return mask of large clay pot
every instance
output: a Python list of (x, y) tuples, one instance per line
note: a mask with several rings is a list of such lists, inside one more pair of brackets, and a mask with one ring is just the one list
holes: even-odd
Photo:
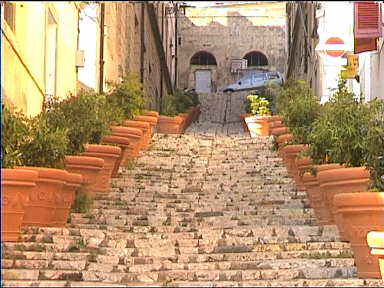
[(183, 120), (183, 118), (179, 116), (170, 117), (162, 115), (159, 116), (159, 121), (157, 127), (157, 131), (158, 133), (171, 134), (180, 134), (182, 130)]
[(271, 131), (276, 128), (285, 127), (282, 121), (280, 120), (276, 120), (274, 121), (270, 121), (269, 126)]
[(135, 158), (140, 156), (140, 152), (144, 138), (143, 137), (143, 133), (140, 129), (136, 128), (127, 127), (121, 126), (111, 126), (111, 131), (113, 136), (125, 137), (125, 138), (129, 139), (130, 143), (130, 147), (129, 152), (131, 156), (131, 157)]
[[(379, 265), (382, 278), (384, 281), (384, 231), (372, 231), (367, 234), (367, 243), (371, 250), (371, 254), (379, 257)], [(384, 217), (384, 215), (381, 216)]]
[(287, 144), (287, 143), (293, 139), (293, 135), (289, 133), (290, 134), (285, 134), (281, 135), (276, 138), (276, 141), (278, 145), (278, 153), (283, 160), (284, 160), (284, 153), (282, 149), (281, 148)]
[[(325, 202), (324, 196), (321, 192), (318, 181), (316, 176), (309, 174), (311, 173), (305, 172), (302, 178), (303, 183), (306, 189), (306, 192), (310, 202), (310, 205), (314, 210), (318, 225), (328, 225), (335, 224), (331, 220), (331, 212)], [(323, 165), (319, 165), (315, 166), (316, 171), (323, 171), (333, 169), (339, 169), (345, 166), (338, 164), (325, 164)]]
[(277, 137), (284, 134), (289, 134), (289, 128), (287, 127), (278, 127), (280, 128), (275, 128), (271, 129), (271, 130), (270, 134), (275, 137)]
[[(287, 145), (281, 148), (282, 152), (284, 156), (283, 160), (287, 168), (288, 174), (291, 177), (298, 177), (298, 172), (297, 167), (295, 161), (297, 156), (308, 148), (308, 146), (303, 144), (295, 144), (293, 145)], [(306, 190), (304, 186), (296, 187), (301, 191)]]
[(65, 156), (65, 167), (68, 172), (81, 174), (83, 177), (83, 183), (80, 188), (80, 191), (85, 194), (91, 196), (96, 192), (98, 192), (94, 189), (94, 185), (97, 183), (97, 179), (99, 176), (100, 172), (103, 168), (104, 164), (104, 160), (100, 158), (96, 157), (82, 156)]
[(149, 123), (147, 122), (139, 121), (127, 120), (123, 122), (123, 126), (128, 127), (136, 128), (140, 129), (143, 133), (143, 140), (141, 149), (145, 151), (148, 147), (150, 143), (151, 137), (151, 127)]
[(18, 239), (25, 212), (26, 207), (28, 204), (31, 192), (36, 186), (36, 181), (38, 177), (38, 172), (29, 170), (15, 169), (1, 169), (2, 179), (1, 177), (2, 195), (2, 203), (1, 211), (2, 225), (2, 241), (6, 242), (11, 241), (18, 241)]
[(317, 173), (317, 179), (319, 183), (321, 193), (323, 194), (325, 202), (328, 208), (331, 213), (331, 222), (336, 224), (342, 239), (348, 240), (345, 233), (345, 227), (344, 227), (342, 215), (338, 213), (333, 205), (333, 199), (335, 195), (342, 193), (362, 192), (367, 191), (369, 183), (369, 179), (370, 175), (368, 170), (363, 167), (355, 167), (351, 168), (333, 169), (329, 170), (321, 171)]
[(60, 205), (60, 200), (62, 196), (62, 191), (63, 187), (66, 183), (68, 176), (68, 171), (61, 169), (48, 168), (40, 167), (17, 167), (17, 168), (34, 171), (38, 172), (38, 177), (36, 181), (36, 187), (30, 192), (30, 201), (26, 207), (22, 225), (25, 226), (50, 227), (54, 225), (54, 217), (56, 210)]
[(334, 196), (334, 204), (342, 215), (346, 229), (345, 231), (351, 244), (358, 273), (358, 277), (363, 279), (370, 278), (381, 278), (379, 263), (378, 264), (379, 258), (377, 255), (371, 255), (366, 239), (368, 232), (382, 230), (384, 226), (384, 192), (363, 192), (359, 193), (342, 193)]
[(249, 132), (251, 137), (264, 136), (269, 136), (268, 116), (251, 116), (245, 118), (245, 121), (248, 127)]
[(142, 112), (144, 113), (141, 115), (145, 116), (148, 116), (158, 118), (160, 114), (159, 113), (159, 112), (151, 110), (149, 111)]
[(104, 165), (94, 186), (95, 191), (100, 192), (107, 192), (109, 188), (110, 182), (110, 178), (112, 177), (112, 173), (115, 166), (115, 162), (120, 158), (121, 148), (116, 146), (108, 145), (86, 144), (85, 147), (85, 152), (81, 154), (84, 156), (95, 157), (100, 158), (104, 160)]
[(113, 136), (103, 136), (101, 140), (102, 145), (103, 144), (109, 144), (118, 146), (121, 150), (121, 152), (120, 157), (116, 160), (111, 176), (112, 178), (117, 177), (118, 171), (120, 165), (125, 165), (130, 161), (128, 160), (133, 159), (130, 152), (130, 141), (129, 139), (125, 137)]
[(58, 204), (55, 211), (54, 210), (53, 221), (52, 226), (57, 227), (67, 227), (67, 222), (70, 212), (71, 207), (74, 201), (76, 194), (76, 189), (81, 186), (82, 181), (83, 183), (83, 178), (81, 174), (72, 173), (68, 173), (66, 184), (63, 186), (61, 194), (56, 194), (57, 199), (55, 200)]
[(157, 116), (153, 117), (154, 116), (141, 115), (134, 118), (133, 120), (138, 121), (148, 122), (151, 126), (151, 132), (152, 138), (155, 132), (156, 132), (157, 126), (161, 116), (157, 114)]
[(304, 173), (311, 169), (313, 167), (313, 163), (311, 158), (309, 157), (297, 158), (296, 156), (295, 164), (297, 168), (298, 172), (294, 177), (297, 187), (302, 186), (306, 187), (305, 186), (302, 179)]

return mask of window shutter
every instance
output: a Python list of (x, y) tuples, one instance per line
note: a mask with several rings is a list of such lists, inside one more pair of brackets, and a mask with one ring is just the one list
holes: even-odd
[(382, 14), (381, 7), (379, 2), (367, 1), (360, 1), (354, 3), (355, 8), (354, 12), (355, 20), (354, 26), (355, 38), (372, 38), (381, 37), (382, 33)]

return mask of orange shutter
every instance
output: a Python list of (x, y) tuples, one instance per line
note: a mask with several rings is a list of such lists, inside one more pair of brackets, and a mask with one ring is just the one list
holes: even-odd
[(377, 38), (355, 38), (354, 41), (354, 54), (356, 54), (369, 51), (373, 51), (377, 50)]
[(381, 7), (379, 2), (367, 1), (360, 1), (354, 3), (355, 10), (354, 14), (355, 18), (354, 29), (355, 38), (374, 38), (381, 37), (382, 33), (382, 14)]

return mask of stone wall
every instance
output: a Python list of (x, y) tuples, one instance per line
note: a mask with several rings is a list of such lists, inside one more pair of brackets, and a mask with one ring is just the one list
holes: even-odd
[[(263, 68), (284, 72), (286, 60), (285, 12), (285, 3), (270, 2), (240, 6), (236, 8), (216, 8), (208, 9), (186, 8), (186, 15), (180, 15), (180, 22), (178, 31), (181, 37), (181, 41), (179, 57), (179, 75), (178, 88), (195, 88), (194, 76), (195, 66), (190, 64), (191, 57), (198, 51), (207, 51), (216, 57), (217, 66), (212, 76), (214, 91), (219, 90), (224, 86), (237, 80), (243, 73), (231, 73), (231, 59), (241, 59), (250, 51), (259, 51), (267, 57), (269, 65)], [(198, 67), (202, 69), (212, 69), (212, 67)]]

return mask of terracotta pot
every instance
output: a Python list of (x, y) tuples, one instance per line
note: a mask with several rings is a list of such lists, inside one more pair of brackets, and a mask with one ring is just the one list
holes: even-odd
[[(331, 213), (327, 206), (323, 195), (320, 189), (318, 181), (316, 176), (309, 174), (311, 173), (305, 172), (302, 178), (303, 183), (306, 189), (306, 192), (310, 202), (310, 205), (314, 210), (318, 225), (326, 225), (335, 224), (331, 222)], [(319, 165), (315, 166), (316, 171), (325, 171), (331, 169), (339, 169), (345, 166), (338, 164), (325, 164), (323, 165)]]
[(279, 115), (273, 115), (269, 117), (269, 122), (280, 121), (283, 123), (283, 117)]
[(70, 214), (70, 210), (75, 198), (76, 192), (76, 188), (80, 187), (83, 181), (83, 178), (81, 174), (72, 173), (68, 173), (66, 184), (63, 186), (61, 194), (56, 194), (58, 198), (57, 201), (58, 205), (55, 211), (54, 210), (53, 221), (52, 226), (57, 227), (66, 227), (68, 218)]
[(296, 156), (295, 164), (298, 170), (297, 177), (294, 177), (295, 183), (296, 181), (297, 186), (301, 185), (305, 187), (305, 186), (302, 179), (303, 177), (304, 172), (306, 172), (313, 167), (313, 163), (311, 158), (309, 157), (297, 158)]
[(281, 120), (274, 120), (276, 121), (271, 121), (269, 125), (269, 126), (271, 130), (276, 128), (285, 127)]
[(354, 256), (355, 262), (358, 272), (358, 277), (363, 279), (370, 278), (381, 278), (380, 270), (378, 262), (380, 258), (376, 255), (371, 255), (366, 239), (368, 232), (382, 230), (384, 226), (384, 192), (362, 192), (360, 193), (342, 193), (334, 196), (334, 204), (342, 215), (346, 231), (347, 237), (350, 241)]
[(135, 117), (133, 120), (138, 121), (148, 122), (151, 126), (151, 132), (152, 138), (155, 132), (156, 132), (158, 123), (161, 116), (159, 115), (156, 116), (156, 117), (140, 115), (140, 116)]
[(342, 215), (338, 213), (333, 205), (333, 199), (335, 195), (342, 193), (362, 192), (367, 191), (369, 183), (369, 179), (370, 175), (368, 170), (363, 167), (355, 167), (349, 168), (334, 169), (323, 171), (317, 172), (317, 177), (319, 184), (321, 193), (323, 194), (325, 202), (328, 208), (331, 213), (331, 222), (336, 224), (342, 239), (348, 240), (345, 233), (345, 229), (343, 222)]
[(252, 137), (263, 136), (269, 136), (269, 128), (268, 124), (267, 117), (263, 116), (252, 116), (244, 118), (247, 125), (250, 132), (250, 136)]
[(181, 113), (177, 115), (183, 119), (183, 121), (180, 129), (180, 133), (179, 131), (180, 135), (182, 132), (183, 134), (188, 125), (187, 121), (188, 117), (188, 113)]
[(144, 116), (149, 116), (158, 118), (159, 116), (159, 112), (151, 110), (152, 111), (147, 111), (143, 112), (142, 116), (143, 115)]
[(184, 119), (179, 116), (170, 117), (162, 115), (160, 115), (158, 124), (157, 128), (157, 132), (159, 133), (170, 134), (180, 134), (182, 129), (183, 120)]
[(276, 138), (276, 142), (277, 142), (279, 148), (278, 149), (278, 153), (283, 160), (284, 160), (284, 153), (282, 149), (281, 148), (288, 142), (292, 140), (293, 139), (293, 135), (291, 134), (285, 134), (281, 135)]
[(194, 107), (194, 111), (193, 122), (194, 122), (198, 120), (201, 113), (201, 104), (198, 104), (198, 105)]
[(86, 144), (85, 147), (85, 152), (81, 154), (84, 156), (95, 157), (100, 158), (104, 160), (104, 165), (94, 186), (95, 191), (100, 192), (107, 192), (109, 188), (110, 182), (110, 178), (112, 177), (112, 173), (115, 166), (115, 162), (120, 158), (121, 152), (121, 148), (116, 146), (108, 145)]
[(36, 180), (36, 187), (31, 191), (29, 203), (26, 207), (22, 225), (25, 226), (50, 227), (54, 225), (54, 216), (57, 208), (61, 205), (60, 200), (62, 196), (62, 190), (66, 183), (68, 176), (68, 172), (62, 169), (58, 169), (41, 167), (15, 167), (19, 169), (35, 171), (39, 174)]
[(305, 186), (303, 185), (299, 185), (296, 183), (298, 183), (297, 179), (299, 176), (298, 169), (295, 162), (296, 158), (301, 152), (305, 151), (309, 147), (306, 145), (300, 144), (296, 144), (294, 145), (287, 145), (281, 148), (282, 152), (284, 155), (284, 161), (286, 165), (288, 173), (289, 176), (295, 179), (296, 184), (298, 190), (301, 191), (305, 190)]
[(81, 192), (90, 196), (97, 192), (94, 187), (97, 182), (97, 180), (104, 165), (104, 160), (100, 158), (96, 157), (82, 156), (65, 156), (65, 168), (71, 173), (77, 173), (83, 175), (83, 182), (80, 188)]
[(127, 120), (122, 123), (124, 125), (122, 126), (128, 127), (137, 128), (141, 130), (143, 134), (143, 140), (141, 149), (145, 151), (148, 147), (150, 143), (151, 137), (151, 127), (149, 123), (148, 122), (129, 120)]
[(289, 128), (287, 127), (281, 127), (277, 128), (273, 128), (271, 131), (271, 135), (275, 137), (277, 137), (284, 134), (289, 134)]
[(29, 170), (15, 169), (1, 169), (2, 179), (1, 177), (2, 195), (2, 203), (1, 215), (2, 221), (2, 242), (14, 241), (18, 241), (21, 227), (25, 213), (25, 210), (29, 203), (30, 195), (36, 186), (36, 181), (38, 177), (38, 172)]
[(379, 265), (382, 278), (384, 281), (384, 232), (382, 231), (378, 232), (376, 231), (372, 231), (367, 234), (367, 243), (371, 250), (371, 254), (379, 257)]
[(134, 158), (132, 156), (131, 158), (130, 147), (130, 141), (129, 139), (125, 137), (113, 136), (105, 136), (101, 138), (101, 143), (104, 144), (116, 145), (117, 146), (121, 149), (121, 153), (119, 158), (116, 160), (111, 176), (113, 178), (117, 176), (120, 165), (126, 165), (129, 161), (129, 160)]
[(249, 117), (253, 115), (250, 113), (243, 113), (245, 114), (241, 114), (240, 117), (241, 121), (244, 131), (245, 132), (249, 132), (248, 126), (247, 125), (245, 121), (245, 118), (248, 117)]
[(142, 131), (140, 129), (136, 128), (127, 127), (121, 126), (111, 126), (111, 128), (112, 136), (116, 136), (128, 138), (130, 142), (130, 146), (129, 153), (131, 153), (131, 157), (135, 158), (140, 156), (140, 152), (141, 148), (143, 145), (143, 140), (144, 140)]

